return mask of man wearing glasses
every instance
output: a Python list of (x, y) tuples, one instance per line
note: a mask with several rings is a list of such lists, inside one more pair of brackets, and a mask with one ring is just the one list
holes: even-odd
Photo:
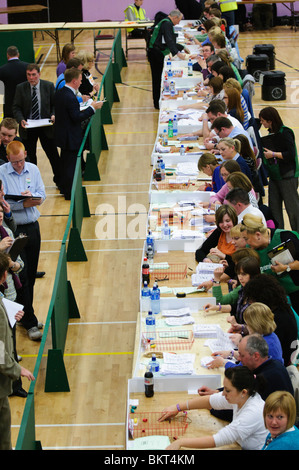
[[(28, 335), (31, 340), (39, 340), (43, 334), (39, 331), (42, 326), (38, 321), (34, 313), (33, 304), (33, 299), (34, 287), (39, 257), (41, 240), (38, 219), (40, 215), (37, 206), (41, 205), (46, 198), (45, 189), (38, 167), (34, 164), (25, 161), (27, 154), (23, 144), (18, 141), (13, 141), (7, 145), (7, 156), (8, 162), (0, 166), (0, 179), (2, 182), (4, 190), (17, 226), (15, 233), (16, 238), (21, 233), (28, 235), (28, 242), (20, 254), (21, 257), (24, 262), (24, 267), (19, 275), (23, 287), (18, 292), (17, 302), (23, 305), (25, 314), (22, 320), (22, 325), (27, 329)], [(8, 196), (18, 196), (12, 198)]]

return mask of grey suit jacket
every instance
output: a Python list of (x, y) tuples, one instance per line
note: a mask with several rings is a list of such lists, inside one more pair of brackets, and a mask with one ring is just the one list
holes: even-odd
[[(29, 82), (27, 81), (18, 85), (17, 84), (13, 105), (13, 111), (14, 117), (17, 121), (20, 124), (22, 120), (26, 120), (30, 118), (31, 108), (31, 88)], [(55, 114), (54, 109), (54, 98), (55, 90), (54, 85), (52, 82), (40, 79), (40, 96), (41, 100), (40, 107), (40, 118), (50, 118), (50, 116)], [(19, 134), (22, 139), (26, 140), (27, 136), (27, 130), (20, 125), (19, 127)], [(53, 126), (49, 126), (44, 128), (49, 138), (53, 138), (54, 132)]]
[(3, 305), (2, 300), (0, 300), (0, 399), (9, 396), (12, 392), (12, 383), (20, 377), (21, 371), (21, 366), (16, 362), (14, 358), (12, 330), (8, 321), (8, 318), (5, 309)]

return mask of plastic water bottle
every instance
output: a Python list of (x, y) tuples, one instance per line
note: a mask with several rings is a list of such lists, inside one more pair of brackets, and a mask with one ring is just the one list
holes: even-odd
[(149, 366), (148, 364), (147, 369), (144, 375), (145, 397), (153, 397), (154, 395), (154, 383), (153, 372), (151, 371), (150, 364)]
[(174, 115), (173, 124), (173, 136), (177, 136), (178, 132), (178, 126), (177, 115)]
[(154, 238), (152, 234), (151, 230), (149, 230), (148, 233), (146, 240), (146, 249), (149, 250), (147, 249), (151, 246), (153, 250), (153, 252), (155, 251), (154, 246)]
[(173, 123), (171, 119), (169, 119), (168, 126), (168, 138), (173, 137)]
[(168, 57), (166, 65), (167, 69), (168, 70), (172, 70), (172, 63), (170, 57)]
[(147, 340), (155, 340), (156, 338), (156, 324), (155, 319), (151, 310), (149, 310), (146, 319), (146, 336)]
[(184, 145), (181, 145), (180, 150), (180, 154), (181, 156), (185, 155), (185, 149)]
[(189, 57), (188, 64), (188, 76), (193, 76), (193, 67), (191, 59)]
[(173, 98), (175, 95), (175, 84), (172, 80), (170, 83), (170, 94)]
[(150, 280), (149, 266), (148, 261), (146, 257), (144, 257), (144, 261), (142, 265), (142, 280), (143, 286), (145, 282), (147, 282), (147, 286), (148, 284), (149, 286)]
[(188, 98), (187, 92), (185, 90), (183, 93), (183, 100), (187, 100)]
[(151, 308), (151, 291), (148, 286), (148, 284), (145, 280), (141, 293), (141, 305), (142, 311), (149, 311)]
[(164, 180), (165, 180), (165, 163), (161, 157), (160, 167), (161, 171), (161, 179)]
[(164, 220), (164, 224), (163, 229), (162, 237), (165, 241), (165, 239), (170, 239), (171, 237), (171, 230), (166, 220)]
[(148, 262), (149, 264), (153, 264), (154, 258), (154, 252), (152, 246), (149, 246), (147, 249), (147, 254)]
[(160, 313), (160, 291), (157, 284), (154, 284), (153, 288), (151, 292), (151, 310), (153, 314), (157, 314)]
[(168, 130), (164, 129), (163, 134), (163, 146), (167, 146), (168, 144), (168, 140), (167, 131)]
[(154, 355), (153, 353), (151, 361), (149, 363), (150, 369), (154, 374), (154, 372), (158, 372), (159, 370), (159, 362), (157, 361), (155, 353)]
[(164, 92), (165, 94), (169, 94), (170, 89), (169, 86), (169, 81), (167, 76), (165, 73), (164, 84)]
[(168, 80), (170, 81), (171, 80), (173, 76), (172, 70), (170, 67), (170, 70), (169, 68), (167, 72), (168, 76)]

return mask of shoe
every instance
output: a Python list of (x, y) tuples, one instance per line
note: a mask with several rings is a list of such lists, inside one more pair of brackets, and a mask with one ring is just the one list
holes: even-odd
[(39, 340), (41, 339), (42, 335), (42, 334), (39, 330), (37, 326), (33, 327), (28, 330), (27, 331), (29, 338), (34, 341)]
[(22, 356), (18, 355), (17, 356), (18, 363), (19, 362), (23, 361), (22, 360)]
[(43, 329), (44, 326), (42, 322), (38, 322), (37, 327), (39, 329)]
[(13, 393), (9, 396), (16, 396), (24, 398), (26, 398), (28, 394), (23, 388), (21, 388), (15, 391), (13, 391)]
[(44, 277), (45, 273), (44, 271), (37, 271), (35, 276), (36, 278), (40, 278)]

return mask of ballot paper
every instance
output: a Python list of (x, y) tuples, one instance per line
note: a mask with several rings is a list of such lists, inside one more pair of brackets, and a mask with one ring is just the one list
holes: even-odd
[(190, 315), (190, 308), (188, 307), (182, 307), (184, 308), (174, 309), (170, 309), (162, 310), (161, 312), (163, 317), (178, 317), (183, 316)]
[(129, 441), (128, 444), (128, 450), (163, 450), (167, 448), (170, 444), (170, 440), (168, 436), (160, 435), (150, 435), (152, 436), (147, 436), (139, 438), (134, 439), (133, 441)]
[(18, 303), (11, 301), (8, 299), (4, 297), (3, 299), (2, 297), (2, 301), (6, 310), (10, 325), (13, 328), (16, 322), (15, 316), (17, 312), (23, 310), (24, 308), (24, 306)]
[(205, 342), (205, 346), (208, 346), (212, 352), (212, 353), (223, 350), (231, 350), (235, 348), (235, 346), (233, 342), (232, 342), (230, 338), (230, 334), (225, 332), (219, 327), (218, 329), (217, 327), (217, 338), (213, 339), (209, 339)]
[(176, 174), (179, 176), (198, 176), (198, 168), (196, 163), (194, 162), (179, 162), (177, 165)]
[(192, 364), (191, 363), (188, 363), (184, 364), (161, 364), (160, 371), (162, 376), (163, 375), (190, 375), (194, 374), (194, 368)]
[(202, 367), (207, 367), (209, 363), (211, 363), (215, 358), (211, 356), (203, 356), (205, 357), (201, 357), (200, 362)]
[(214, 277), (214, 273), (215, 269), (219, 268), (223, 268), (223, 265), (219, 263), (206, 263), (202, 262), (197, 265), (196, 269), (196, 273), (192, 274), (191, 276), (192, 286), (197, 286), (203, 283), (204, 282), (212, 280)]
[(183, 230), (178, 229), (173, 232), (172, 240), (173, 239), (187, 239), (204, 238), (203, 233), (200, 231), (183, 229)]
[(193, 328), (194, 328), (194, 337), (197, 338), (217, 338), (217, 331), (219, 327), (220, 329), (220, 325), (216, 324), (195, 324)]
[(194, 318), (191, 316), (185, 316), (181, 317), (175, 318), (171, 317), (167, 317), (169, 318), (165, 319), (165, 323), (169, 326), (181, 326), (190, 324), (194, 324), (195, 322)]
[(26, 123), (27, 121), (26, 129), (38, 128), (39, 127), (51, 126), (53, 125), (53, 121), (52, 121), (48, 118), (45, 119), (39, 119), (35, 120), (27, 119)]

